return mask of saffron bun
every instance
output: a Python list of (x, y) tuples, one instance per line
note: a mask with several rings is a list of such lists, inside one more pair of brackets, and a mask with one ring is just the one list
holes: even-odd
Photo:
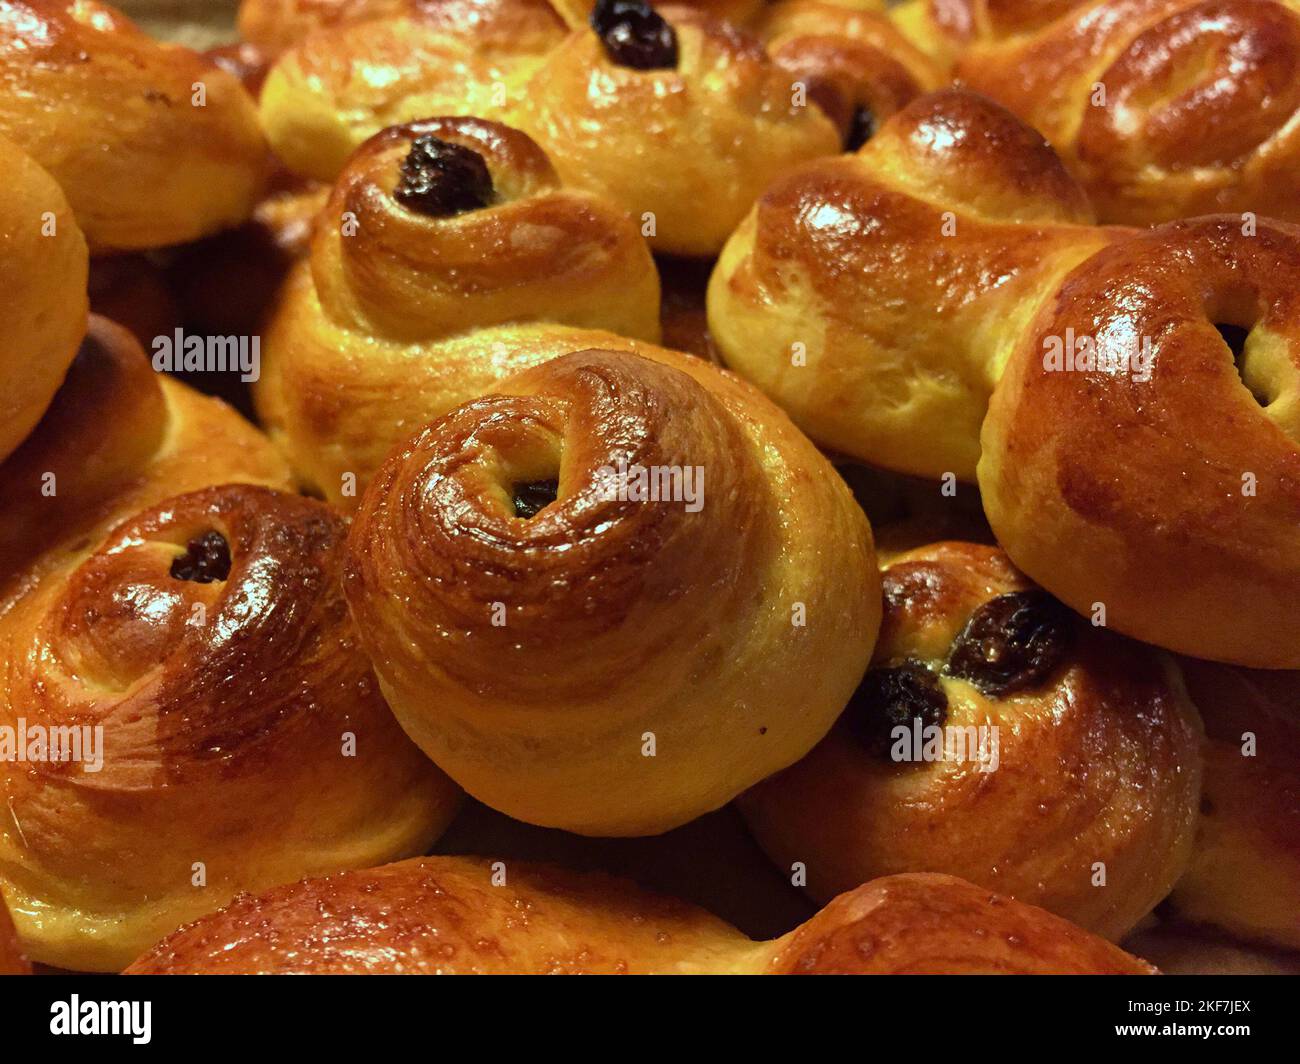
[(74, 356), (86, 327), (88, 262), (87, 246), (64, 196), (51, 176), (12, 142), (0, 136), (0, 170), (5, 174), (6, 190), (0, 202), (0, 300), (0, 462), (11, 453), (32, 430), (51, 401)]
[(659, 336), (659, 282), (653, 259), (636, 226), (607, 200), (561, 185), (544, 153), (523, 132), (475, 118), (438, 118), (388, 129), (366, 143), (348, 163), (315, 226), (309, 259), (294, 266), (266, 330), (262, 376), (254, 389), (258, 412), (302, 479), (335, 502), (354, 507), (358, 492), (388, 452), (424, 423), (473, 397), (496, 380), (547, 355), (600, 346), (608, 332), (654, 342)]
[[(1103, 250), (1073, 271), (1023, 332), (994, 395), (983, 429), (979, 479), (985, 510), (998, 540), (1021, 569), (1081, 613), (1103, 604), (1109, 628), (1190, 656), (1259, 668), (1300, 669), (1300, 307), (1291, 295), (1300, 276), (1300, 228), (1264, 220), (1247, 236), (1238, 217), (1219, 216), (1164, 225)], [(1071, 335), (1095, 338), (1095, 364), (1056, 373), (1043, 353), (1053, 339)], [(1149, 373), (1111, 371), (1138, 338), (1148, 350)]]
[[(610, 197), (641, 223), (654, 225), (649, 239), (656, 250), (677, 255), (713, 256), (765, 186), (784, 169), (807, 158), (838, 153), (841, 134), (819, 108), (797, 98), (790, 71), (772, 61), (757, 39), (731, 25), (685, 9), (666, 6), (658, 13), (646, 5), (641, 16), (626, 16), (641, 34), (672, 39), (646, 70), (614, 57), (604, 39), (590, 26), (574, 32), (546, 55), (522, 97), (518, 122), (547, 150), (563, 180)], [(594, 78), (602, 91), (589, 90)], [(596, 12), (592, 23), (603, 25)]]
[(905, 23), (946, 22), (931, 38), (949, 42), (953, 22), (965, 23), (952, 72), (968, 88), (991, 95), (1041, 131), (1053, 144), (1089, 192), (1103, 221), (1147, 224), (1207, 213), (1252, 211), (1300, 222), (1300, 181), (1295, 172), (1300, 146), (1300, 92), (1295, 71), (1300, 58), (1300, 13), (1293, 4), (1268, 0), (1231, 0), (1220, 5), (1197, 0), (1067, 0), (1046, 4), (992, 4), (984, 0), (911, 0), (925, 7), (904, 16)]
[(238, 899), (225, 909), (176, 932), (130, 966), (127, 974), (729, 974), (1076, 973), (1154, 974), (1150, 965), (1050, 915), (944, 875), (903, 875), (880, 880), (843, 895), (801, 926), (777, 939), (759, 943), (694, 905), (648, 893), (623, 880), (529, 864), (494, 865), (477, 858), (433, 857), (313, 880)]
[(954, 89), (923, 96), (895, 115), (855, 154), (811, 161), (773, 182), (727, 242), (709, 283), (708, 325), (724, 363), (774, 398), (819, 445), (850, 458), (910, 475), (973, 480), (979, 455), (979, 430), (1004, 360), (1037, 306), (1075, 265), (1115, 236), (1096, 226), (1085, 196), (1040, 136), (985, 98)]
[(334, 181), (357, 147), (384, 128), (440, 115), (467, 115), (506, 120), (543, 57), (567, 36), (563, 22), (545, 0), (408, 0), (391, 16), (320, 29), (285, 51), (266, 77), (259, 102), (262, 123), (275, 154), (295, 172), (323, 181)]
[[(717, 808), (759, 780), (798, 759), (821, 738), (853, 691), (869, 658), (881, 613), (871, 528), (843, 482), (781, 412), (750, 388), (699, 358), (647, 347), (640, 353), (593, 350), (557, 358), (515, 376), (428, 425), (390, 455), (364, 495), (350, 534), (346, 595), (390, 706), (416, 743), (474, 797), (516, 819), (590, 836), (655, 835)], [(676, 472), (677, 502), (645, 489), (659, 471)]]
[(7, 908), (2, 899), (0, 899), (0, 975), (18, 975), (31, 974), (32, 969), (23, 952), (15, 929)]
[[(773, 184), (726, 246), (709, 284), (708, 327), (723, 361), (778, 401), (817, 443), (859, 460), (923, 477), (977, 479), (991, 528), (1018, 568), (1081, 614), (1104, 605), (1109, 628), (1191, 656), (1262, 668), (1300, 668), (1300, 360), (1290, 288), (1300, 273), (1300, 232), (1283, 222), (1220, 217), (1167, 224), (1146, 232), (1093, 226), (1084, 195), (1043, 140), (994, 102), (956, 88), (919, 99), (894, 116), (856, 155), (811, 163)], [(1079, 360), (1063, 351), (1076, 337), (1090, 341)], [(1232, 345), (1245, 335), (1236, 363)]]
[[(316, 32), (283, 55), (266, 80), (260, 103), (264, 125), (276, 153), (301, 174), (332, 180), (357, 145), (384, 127), (440, 114), (471, 114), (519, 126), (543, 146), (565, 183), (607, 197), (643, 227), (656, 250), (683, 255), (714, 255), (762, 188), (783, 168), (802, 159), (839, 151), (839, 132), (821, 110), (798, 99), (790, 72), (771, 61), (756, 38), (690, 8), (664, 8), (662, 16), (643, 4), (637, 14), (604, 2), (588, 24), (569, 31), (556, 11), (540, 0), (446, 0), (413, 4), (404, 14)], [(382, 66), (383, 79), (362, 75)]]
[(806, 758), (744, 794), (739, 804), (757, 840), (783, 870), (802, 862), (809, 894), (822, 902), (859, 883), (905, 870), (951, 874), (1054, 913), (1116, 942), (1163, 900), (1188, 865), (1195, 834), (1201, 774), (1201, 724), (1170, 656), (1091, 626), (1024, 578), (997, 547), (944, 541), (887, 558), (884, 563), (884, 619), (870, 668), (835, 728)]
[(0, 765), (11, 822), (0, 828), (0, 882), (32, 958), (64, 968), (116, 971), (168, 931), (224, 904), (238, 892), (423, 852), (447, 825), (460, 793), (407, 739), (386, 707), (356, 637), (337, 581), (346, 523), (321, 503), (257, 486), (226, 485), (177, 496), (123, 520), (100, 542), (66, 553), (2, 605), (0, 652), (7, 665), (0, 687), (0, 718), (13, 728), (100, 728), (98, 760), (44, 761)]
[(869, 139), (884, 120), (921, 94), (941, 88), (947, 81), (941, 66), (906, 40), (877, 4), (851, 5), (838, 0), (783, 0), (766, 6), (754, 27), (774, 61), (805, 85), (816, 104), (835, 121), (847, 150), (855, 150)]
[(42, 565), (58, 563), (60, 545), (68, 551), (88, 538), (99, 540), (126, 516), (153, 506), (169, 496), (218, 483), (243, 482), (286, 488), (292, 483), (288, 467), (268, 439), (223, 402), (200, 394), (169, 376), (155, 372), (139, 343), (126, 329), (92, 314), (86, 334), (65, 380), (44, 418), (20, 448), (0, 466), (0, 485), (6, 504), (0, 508), (0, 593), (10, 593), (15, 583), (32, 576)]
[(1189, 868), (1169, 899), (1172, 912), (1184, 921), (1221, 928), (1239, 939), (1300, 950), (1300, 675), (1294, 672), (1253, 670), (1186, 659), (1182, 662), (1189, 690), (1205, 720), (1207, 740), (1203, 795), (1196, 848)]
[(49, 171), (62, 188), (93, 251), (151, 248), (191, 240), (244, 220), (256, 204), (266, 171), (266, 148), (253, 103), (236, 78), (194, 51), (153, 41), (116, 10), (89, 0), (22, 0), (0, 12), (0, 130)]

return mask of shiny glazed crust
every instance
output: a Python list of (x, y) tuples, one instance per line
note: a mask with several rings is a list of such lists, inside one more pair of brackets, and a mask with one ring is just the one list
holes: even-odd
[[(350, 507), (384, 456), (420, 425), (480, 393), (486, 386), (543, 357), (599, 345), (606, 331), (653, 341), (659, 337), (659, 280), (648, 249), (635, 226), (605, 199), (561, 185), (544, 153), (524, 133), (483, 119), (433, 119), (384, 131), (366, 143), (349, 162), (316, 224), (310, 259), (294, 267), (266, 333), (264, 373), (255, 390), (259, 413), (302, 477), (338, 504)], [(394, 197), (402, 161), (415, 139), (426, 134), (471, 148), (485, 160), (497, 197), (486, 207), (447, 216), (430, 216), (408, 208)]]
[(261, 101), (263, 123), (276, 153), (297, 171), (325, 180), (335, 177), (354, 148), (383, 127), (436, 115), (471, 114), (519, 125), (543, 146), (566, 183), (605, 196), (644, 228), (656, 249), (678, 254), (714, 254), (757, 194), (785, 165), (838, 150), (835, 125), (816, 107), (796, 99), (791, 72), (771, 61), (756, 38), (689, 7), (661, 9), (678, 38), (679, 60), (673, 68), (640, 70), (612, 63), (594, 32), (586, 24), (569, 31), (557, 13), (541, 0), (426, 0), (395, 16), (316, 32), (285, 53), (267, 78)]
[[(353, 526), (346, 593), (390, 704), (415, 742), (474, 796), (520, 820), (595, 835), (655, 834), (702, 815), (803, 754), (824, 734), (862, 675), (879, 621), (879, 589), (869, 526), (843, 483), (778, 409), (702, 359), (646, 347), (641, 354), (595, 350), (558, 358), (519, 375), (430, 424), (392, 454), (366, 492)], [(622, 461), (630, 470), (700, 470), (698, 503), (625, 499), (605, 490)], [(510, 504), (514, 484), (558, 479), (558, 501), (526, 520)]]
[(1042, 299), (1072, 267), (1117, 234), (1094, 227), (1086, 198), (1042, 138), (992, 101), (960, 90), (947, 90), (918, 99), (892, 118), (857, 154), (811, 162), (773, 183), (727, 242), (709, 283), (708, 322), (724, 362), (779, 402), (816, 442), (841, 454), (894, 470), (938, 479), (946, 474), (973, 480), (979, 453), (979, 428), (1003, 362)]
[[(46, 419), (0, 470), (7, 499), (0, 516), (0, 718), (6, 728), (102, 727), (101, 769), (87, 773), (78, 762), (0, 759), (0, 780), (9, 813), (0, 826), (0, 883), (31, 958), (74, 969), (115, 970), (175, 925), (222, 904), (237, 891), (418, 852), (442, 829), (454, 809), (457, 790), (401, 735), (362, 656), (338, 586), (344, 524), (322, 505), (244, 482), (175, 497), (174, 493), (232, 480), (286, 486), (287, 471), (266, 439), (225, 406), (153, 371), (135, 341), (120, 328), (92, 317), (90, 334)], [(176, 578), (168, 568), (194, 536), (215, 528), (228, 539), (233, 561), (229, 578), (204, 584)], [(345, 731), (356, 735), (356, 758), (342, 756)], [(195, 862), (202, 862), (206, 885), (192, 883)], [(117, 416), (97, 416), (107, 403)]]
[(1151, 974), (1151, 966), (1047, 914), (946, 876), (912, 875), (879, 880), (841, 897), (795, 931), (771, 942), (757, 942), (694, 906), (648, 894), (629, 883), (603, 876), (580, 875), (541, 865), (491, 865), (480, 859), (444, 857), (415, 860), (278, 888), (259, 897), (241, 896), (228, 908), (171, 935), (128, 969), (128, 974), (306, 973), (311, 974), (870, 974), (939, 972)]
[[(1263, 668), (1300, 668), (1300, 298), (1293, 280), (1300, 275), (1300, 228), (1261, 220), (1255, 233), (1246, 236), (1237, 217), (1214, 217), (1163, 226), (1101, 251), (1071, 274), (1021, 337), (994, 396), (983, 430), (979, 480), (987, 515), (998, 540), (1022, 570), (1084, 615), (1104, 603), (1108, 626), (1150, 643), (1198, 657)], [(1097, 368), (1057, 373), (1043, 359), (1049, 337), (1096, 337)], [(1102, 364), (1139, 348), (1148, 352), (1150, 373), (1112, 372)], [(1238, 360), (1215, 325), (1250, 329)]]
[(1103, 221), (1140, 225), (1209, 213), (1255, 211), (1288, 220), (1300, 220), (1300, 183), (1295, 168), (1300, 146), (1300, 14), (1294, 4), (1272, 0), (1055, 0), (1045, 3), (1022, 0), (912, 0), (897, 12), (901, 23), (921, 47), (954, 61), (953, 74), (967, 87), (993, 96), (1048, 137), (1087, 189)]
[(89, 0), (15, 0), (0, 10), (0, 129), (53, 175), (62, 187), (93, 250), (149, 248), (190, 240), (246, 219), (259, 196), (266, 170), (266, 149), (253, 103), (235, 77), (194, 51), (153, 41), (117, 11)]
[(983, 733), (987, 770), (954, 750), (946, 760), (898, 763), (860, 743), (846, 717), (808, 757), (745, 794), (740, 804), (756, 837), (783, 870), (802, 861), (810, 894), (823, 901), (867, 880), (905, 870), (949, 873), (1049, 910), (1094, 933), (1117, 941), (1169, 893), (1191, 858), (1201, 780), (1201, 724), (1168, 657), (1078, 620), (1062, 664), (1039, 684), (1004, 695), (986, 693), (967, 679), (941, 674), (952, 645), (974, 611), (996, 597), (1033, 588), (998, 548), (948, 541), (891, 557), (884, 570), (885, 613), (872, 667), (917, 661), (936, 671), (947, 700), (946, 726), (999, 729)]
[[(102, 728), (97, 771), (91, 761), (0, 763), (11, 818), (0, 832), (0, 881), (32, 957), (65, 968), (115, 970), (169, 929), (225, 903), (237, 891), (420, 852), (442, 831), (455, 809), (457, 791), (407, 740), (391, 717), (356, 641), (336, 579), (345, 525), (322, 504), (258, 487), (232, 485), (179, 496), (126, 520), (94, 549), (74, 553), (4, 604), (0, 648), (8, 664), (0, 690), (0, 712), (8, 726)], [(176, 578), (168, 569), (195, 537), (214, 530), (225, 536), (233, 562), (227, 579), (202, 583)]]
[(13, 143), (0, 136), (0, 173), (4, 174), (5, 192), (0, 201), (0, 340), (0, 463), (5, 459), (32, 430), (48, 406), (75, 354), (86, 327), (88, 263), (87, 246), (64, 196), (52, 177)]

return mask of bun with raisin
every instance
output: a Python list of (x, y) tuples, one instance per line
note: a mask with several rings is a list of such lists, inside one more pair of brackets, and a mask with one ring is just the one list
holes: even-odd
[[(756, 38), (691, 8), (664, 8), (662, 14), (640, 0), (601, 0), (590, 13), (590, 24), (568, 29), (557, 13), (539, 0), (445, 0), (412, 4), (403, 14), (318, 32), (284, 54), (268, 77), (262, 96), (262, 117), (274, 149), (290, 166), (315, 178), (333, 179), (358, 144), (388, 125), (440, 115), (474, 115), (519, 126), (543, 147), (566, 184), (604, 196), (642, 226), (657, 251), (692, 255), (714, 254), (764, 185), (790, 163), (839, 150), (836, 127), (818, 108), (800, 99), (789, 71), (771, 61)], [(383, 80), (357, 76), (378, 63), (387, 69)]]
[(698, 358), (646, 346), (641, 353), (591, 350), (551, 360), (504, 382), (425, 427), (391, 455), (365, 493), (351, 531), (346, 592), (368, 652), (399, 720), (425, 752), (475, 797), (517, 819), (592, 836), (660, 833), (719, 807), (750, 785), (803, 755), (825, 732), (862, 676), (879, 623), (879, 588), (870, 528), (842, 480), (778, 410), (751, 389)]
[(822, 902), (861, 882), (905, 870), (949, 873), (1055, 913), (1113, 941), (1125, 935), (1165, 897), (1189, 863), (1195, 831), (1201, 772), (1201, 724), (1169, 656), (1092, 627), (1022, 576), (998, 548), (948, 541), (908, 551), (884, 564), (884, 620), (871, 667), (835, 728), (806, 758), (743, 795), (740, 805), (757, 839), (781, 867), (803, 863), (809, 892)]
[(659, 334), (659, 280), (647, 246), (632, 223), (605, 199), (561, 185), (547, 157), (527, 135), (499, 124), (472, 118), (437, 118), (386, 130), (366, 143), (350, 161), (316, 223), (309, 260), (295, 265), (267, 329), (264, 373), (254, 392), (262, 419), (290, 457), (298, 475), (334, 501), (354, 506), (358, 491), (390, 450), (426, 421), (451, 409), (510, 372), (552, 355), (599, 345), (612, 332), (653, 342)]

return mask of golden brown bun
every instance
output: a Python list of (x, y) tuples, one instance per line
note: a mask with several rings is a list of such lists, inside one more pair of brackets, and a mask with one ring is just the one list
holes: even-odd
[(34, 427), (49, 404), (77, 350), (87, 322), (87, 247), (67, 202), (53, 178), (13, 143), (0, 135), (0, 173), (4, 174), (5, 189), (0, 201), (0, 343), (0, 461), (10, 454)]
[[(1165, 225), (1103, 250), (1073, 272), (1020, 337), (984, 422), (979, 478), (986, 512), (999, 541), (1022, 570), (1084, 615), (1104, 603), (1107, 626), (1142, 640), (1198, 657), (1263, 668), (1300, 668), (1300, 300), (1300, 228), (1261, 220), (1253, 235), (1244, 235), (1238, 217), (1215, 217)], [(1097, 368), (1056, 371), (1043, 356), (1053, 337), (1094, 337)], [(1141, 343), (1151, 361), (1147, 373), (1113, 372), (1110, 367)], [(1215, 325), (1250, 330), (1239, 360)]]
[(125, 329), (92, 314), (87, 335), (51, 407), (34, 432), (0, 468), (0, 485), (6, 505), (0, 507), (0, 594), (6, 593), (8, 579), (26, 571), (38, 557), (53, 563), (56, 544), (75, 545), (87, 539), (101, 539), (114, 523), (175, 493), (232, 481), (287, 487), (291, 479), (286, 464), (266, 438), (229, 407), (153, 370), (138, 342)]
[(358, 647), (338, 582), (346, 523), (321, 503), (249, 485), (227, 485), (171, 498), (122, 522), (100, 543), (65, 553), (0, 605), (0, 718), (7, 726), (99, 728), (97, 761), (0, 763), (0, 777), (11, 817), (0, 830), (0, 881), (33, 958), (68, 969), (117, 970), (168, 931), (226, 903), (236, 892), (424, 852), (454, 814), (459, 792), (400, 732)]
[[(247, 483), (205, 488), (216, 480), (285, 484), (288, 474), (267, 441), (228, 408), (156, 373), (126, 331), (92, 317), (90, 335), (48, 415), (22, 448), (0, 468), (0, 662), (0, 721), (6, 728), (103, 727), (97, 772), (77, 763), (0, 758), (0, 791), (10, 813), (0, 825), (0, 883), (32, 959), (68, 968), (115, 970), (176, 925), (223, 904), (237, 891), (419, 852), (449, 820), (458, 792), (407, 740), (391, 717), (355, 638), (338, 583), (345, 522), (321, 504)], [(224, 538), (227, 562), (203, 538), (210, 530)], [(186, 572), (207, 551), (207, 583)], [(356, 735), (356, 758), (342, 755), (346, 731)], [(206, 886), (191, 883), (194, 861), (205, 866)]]
[(116, 10), (89, 0), (23, 0), (0, 13), (0, 132), (14, 140), (51, 173), (63, 189), (93, 250), (146, 248), (187, 241), (244, 220), (255, 204), (264, 176), (266, 150), (254, 105), (236, 78), (195, 52), (151, 40)]
[(0, 898), (0, 975), (16, 975), (31, 974), (32, 969), (23, 952), (14, 926), (2, 898)]
[(129, 967), (128, 974), (680, 974), (1097, 973), (1152, 974), (1150, 966), (1042, 911), (994, 895), (945, 875), (897, 876), (870, 884), (840, 898), (792, 933), (768, 942), (755, 942), (710, 914), (686, 903), (650, 894), (623, 880), (529, 864), (492, 865), (478, 858), (436, 857), (332, 876), (237, 899), (230, 907), (175, 933)]
[[(884, 571), (884, 618), (871, 669), (835, 728), (808, 757), (742, 796), (741, 808), (759, 842), (783, 870), (802, 863), (810, 895), (823, 902), (859, 883), (904, 871), (945, 872), (1044, 908), (1112, 941), (1122, 937), (1166, 895), (1187, 866), (1192, 847), (1200, 781), (1200, 721), (1168, 656), (1092, 627), (1026, 580), (996, 547), (948, 541), (912, 550), (890, 559)], [(911, 734), (925, 725), (969, 729), (970, 743), (921, 752), (897, 741), (896, 726)]]
[[(391, 456), (366, 492), (352, 529), (346, 594), (391, 706), (416, 743), (475, 797), (517, 819), (592, 835), (657, 834), (720, 806), (748, 786), (800, 757), (823, 735), (862, 676), (879, 623), (879, 587), (869, 525), (831, 467), (778, 410), (751, 389), (698, 358), (646, 347), (642, 355), (596, 350), (559, 358), (512, 378), (426, 427)], [(613, 497), (620, 460), (631, 470), (695, 469), (697, 495), (676, 501)], [(551, 481), (556, 500), (529, 519), (517, 500), (527, 484)]]
[(917, 100), (895, 116), (856, 154), (811, 162), (773, 183), (727, 243), (709, 284), (709, 326), (725, 363), (773, 397), (817, 443), (861, 461), (920, 476), (973, 479), (979, 452), (979, 428), (1003, 361), (1039, 302), (1073, 266), (1115, 235), (1095, 227), (1085, 197), (1042, 138), (990, 100), (949, 89)]
[(1174, 912), (1192, 922), (1215, 925), (1242, 939), (1295, 949), (1300, 948), (1300, 673), (1252, 670), (1185, 659), (1183, 665), (1189, 691), (1206, 721), (1207, 745), (1202, 807), (1197, 842), (1190, 868), (1179, 883), (1171, 899)]
[[(566, 37), (564, 24), (544, 0), (408, 0), (397, 15), (319, 30), (285, 53), (267, 76), (259, 103), (263, 126), (276, 154), (295, 171), (319, 180), (334, 181), (354, 150), (385, 127), (445, 115), (471, 115), (504, 120), (522, 97), (524, 84), (545, 55)], [(382, 69), (383, 77), (367, 76), (375, 68)]]
[(1053, 144), (1089, 192), (1103, 221), (1146, 224), (1206, 213), (1254, 211), (1300, 221), (1300, 77), (1300, 12), (1294, 4), (1269, 0), (1062, 0), (1051, 3), (996, 3), (991, 0), (944, 0), (932, 6), (966, 11), (972, 30), (953, 67), (956, 77), (972, 90), (989, 93), (1042, 132)]
[[(795, 98), (792, 73), (769, 59), (760, 43), (736, 28), (686, 9), (666, 6), (659, 11), (675, 33), (679, 58), (674, 66), (645, 71), (618, 64), (608, 56), (601, 39), (590, 27), (575, 32), (549, 53), (528, 85), (517, 122), (542, 144), (567, 182), (607, 195), (643, 224), (653, 224), (651, 242), (655, 249), (678, 255), (715, 255), (759, 194), (782, 169), (809, 158), (838, 152), (839, 132), (819, 109)], [(595, 93), (589, 87), (594, 79), (601, 88)]]
[[(657, 249), (676, 254), (713, 255), (761, 189), (784, 167), (810, 157), (836, 153), (839, 139), (833, 124), (818, 108), (796, 98), (792, 73), (771, 61), (757, 40), (692, 8), (664, 7), (662, 14), (674, 44), (650, 69), (613, 60), (602, 38), (585, 24), (569, 32), (553, 9), (539, 0), (442, 0), (414, 4), (400, 15), (316, 32), (285, 54), (266, 80), (261, 103), (263, 122), (276, 153), (298, 172), (332, 180), (354, 148), (383, 127), (439, 114), (478, 115), (521, 127), (543, 146), (566, 183), (607, 197), (640, 225)], [(386, 69), (383, 80), (361, 76), (379, 63)]]
[(883, 121), (920, 94), (940, 88), (946, 81), (940, 66), (904, 38), (878, 6), (854, 7), (835, 0), (782, 0), (766, 7), (755, 28), (774, 60), (807, 86), (810, 97), (834, 120), (849, 150), (856, 150)]
[[(608, 331), (649, 340), (658, 339), (659, 283), (651, 255), (635, 226), (608, 201), (561, 185), (546, 156), (525, 134), (479, 118), (432, 119), (384, 131), (365, 144), (347, 165), (316, 225), (310, 260), (294, 267), (266, 334), (263, 375), (255, 390), (260, 415), (301, 476), (335, 502), (350, 506), (386, 454), (420, 425), (460, 404), (515, 370), (552, 354), (599, 346)], [(494, 189), (485, 206), (449, 214), (429, 213), (397, 191), (410, 186), (402, 171), (423, 159), (421, 145), (428, 136), (481, 157)], [(435, 182), (430, 186), (457, 193), (460, 187)]]

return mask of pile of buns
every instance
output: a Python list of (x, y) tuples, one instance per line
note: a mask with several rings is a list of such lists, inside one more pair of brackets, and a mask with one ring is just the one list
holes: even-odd
[[(160, 41), (96, 0), (14, 0), (0, 9), (0, 716), (0, 971), (531, 973), (1154, 973), (1161, 941), (1199, 941), (1286, 970), (1300, 952), (1300, 14), (1287, 0), (905, 0), (695, 0), (243, 0), (237, 41), (203, 52)], [(729, 923), (698, 901), (649, 890), (631, 860), (568, 860), (578, 840), (655, 838), (669, 861), (708, 877), (693, 825), (713, 815), (765, 852), (734, 877)], [(542, 829), (516, 849), (474, 832), (485, 816)], [(745, 894), (787, 893), (784, 923), (745, 918)]]

